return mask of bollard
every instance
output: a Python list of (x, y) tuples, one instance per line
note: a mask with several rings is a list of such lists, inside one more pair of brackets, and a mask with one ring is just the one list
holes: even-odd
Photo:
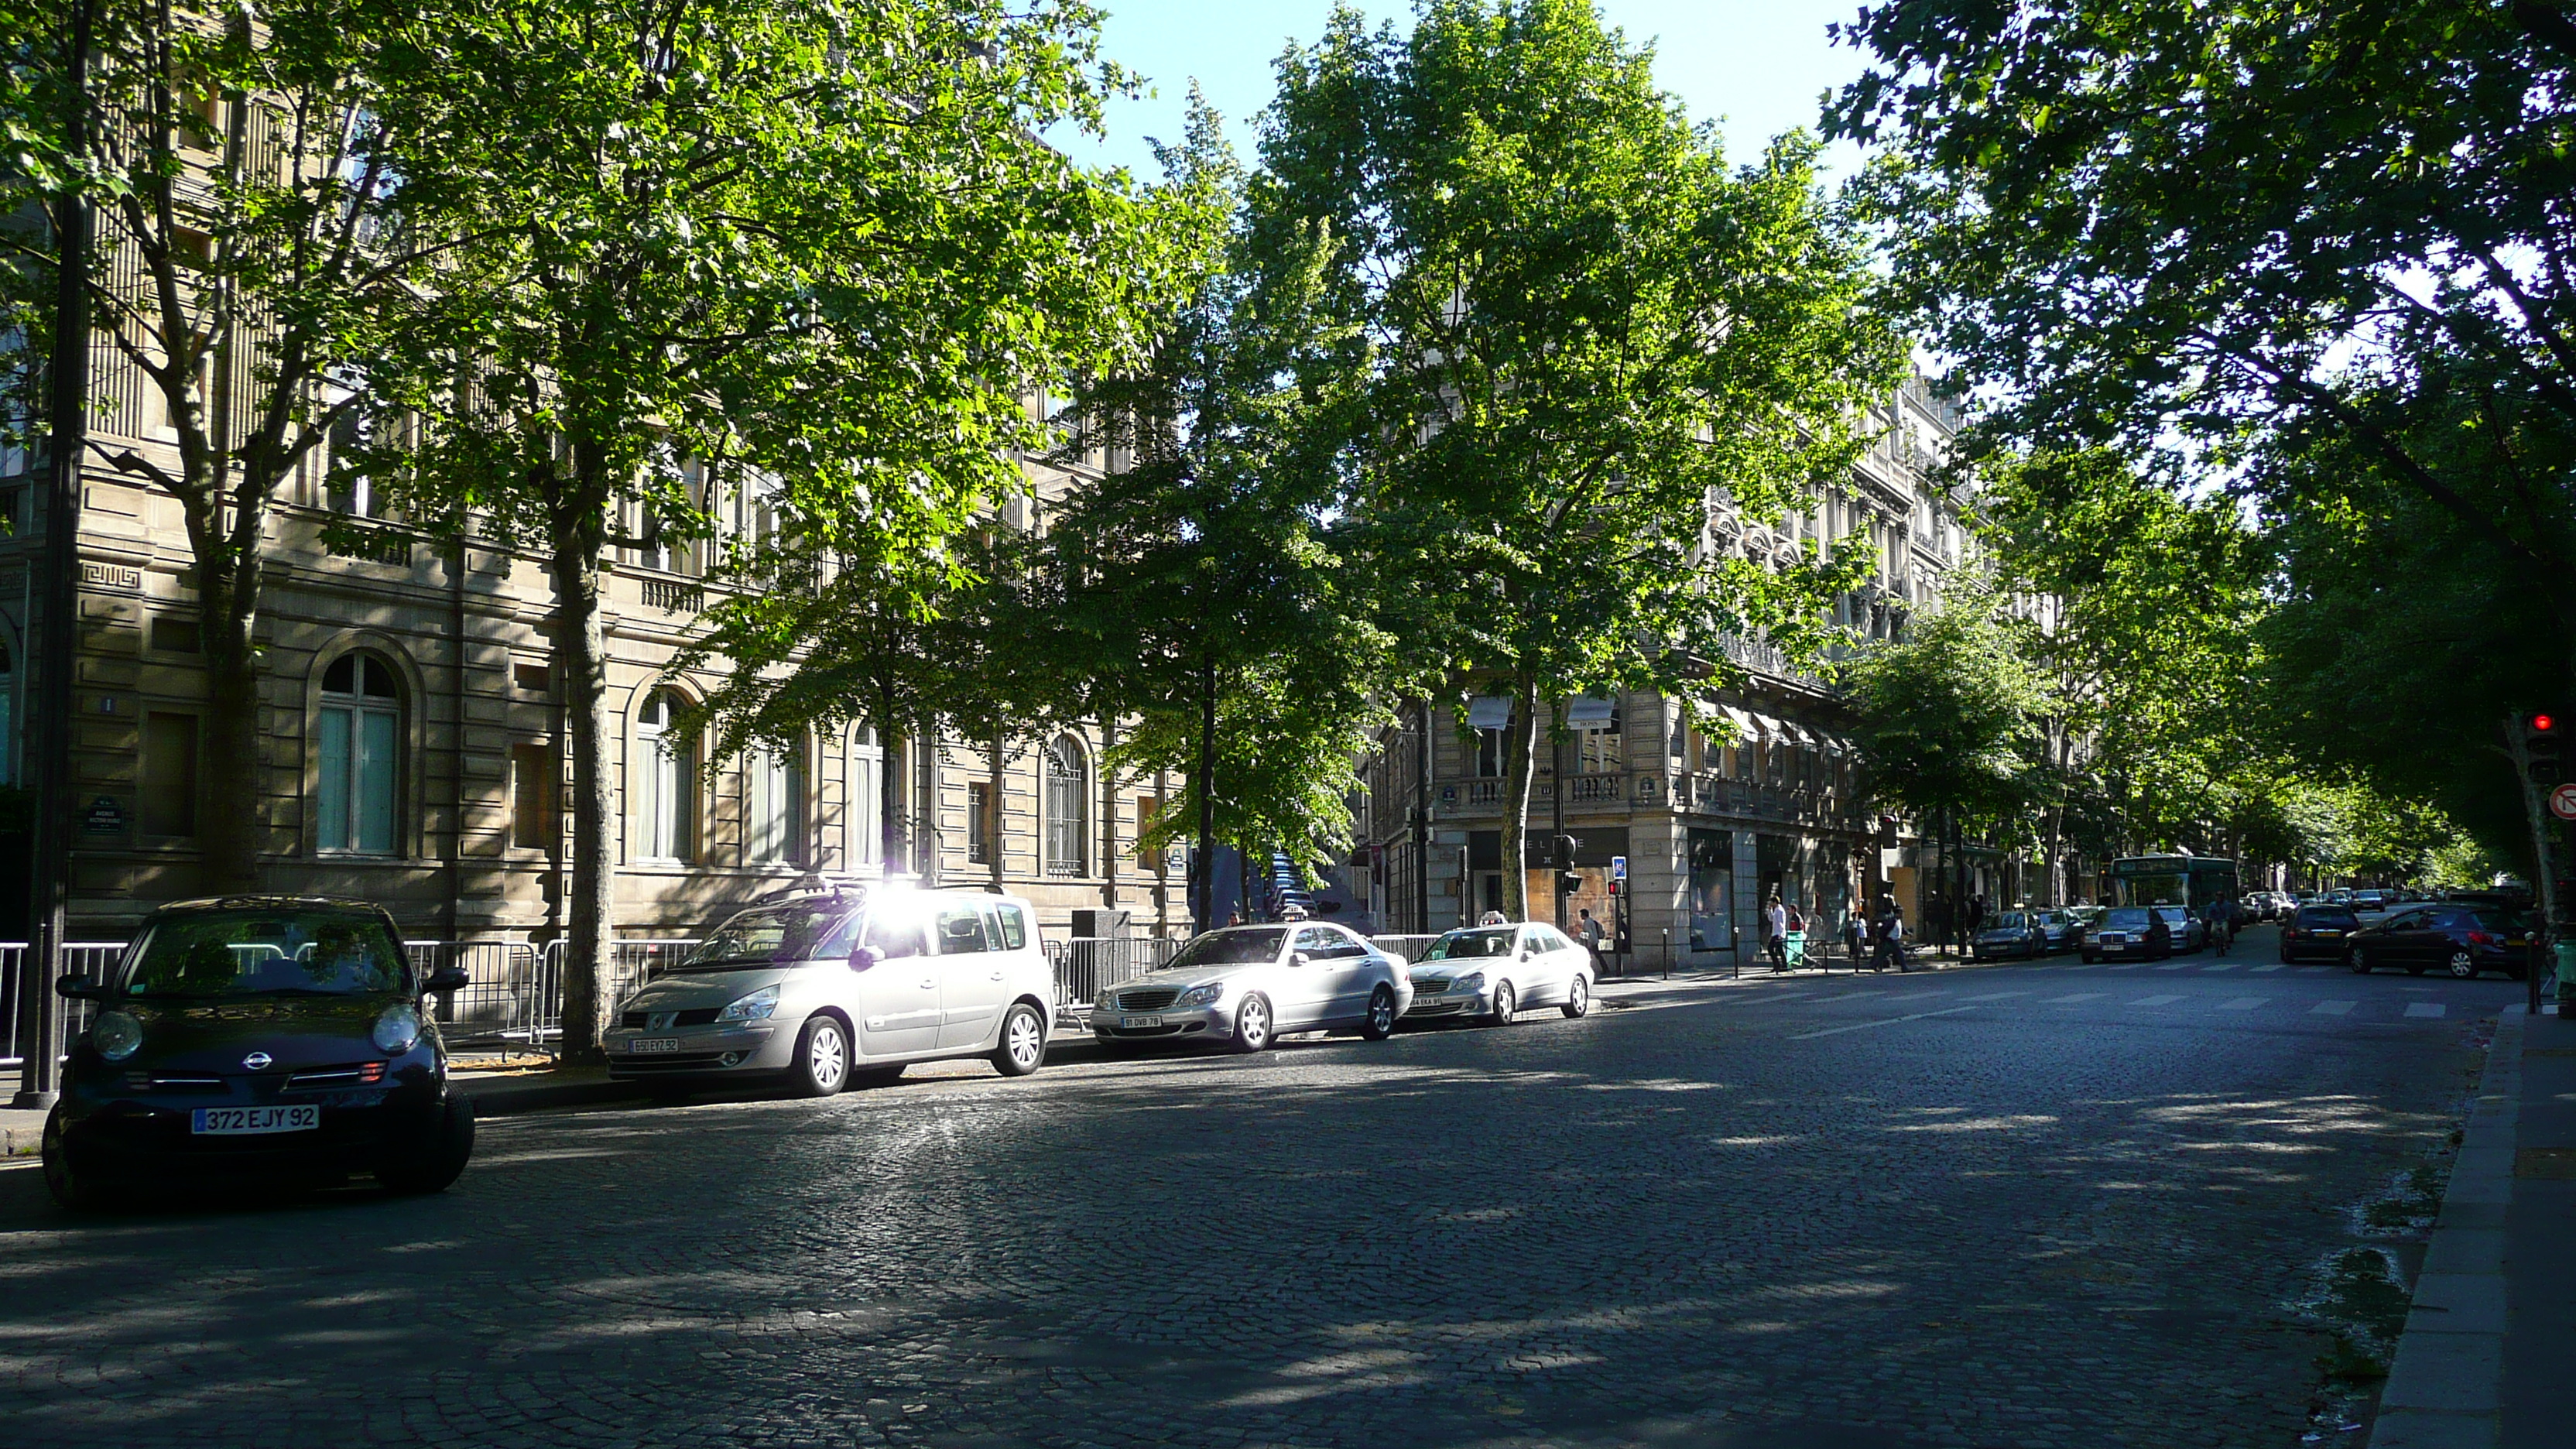
[(1662, 929), (1662, 947), (1663, 979), (1668, 981), (1671, 973), (1672, 955), (1670, 944), (1670, 928), (1666, 927)]

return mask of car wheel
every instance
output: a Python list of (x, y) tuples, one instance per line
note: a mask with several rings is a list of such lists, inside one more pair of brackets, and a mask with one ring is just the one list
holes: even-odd
[(1496, 984), (1492, 1011), (1484, 1019), (1484, 1025), (1498, 1027), (1513, 1024), (1518, 1006), (1516, 991), (1510, 982), (1504, 981)]
[(849, 1038), (839, 1020), (829, 1015), (817, 1015), (808, 1019), (799, 1037), (789, 1078), (792, 1095), (809, 1098), (822, 1098), (837, 1094), (847, 1083), (850, 1064)]
[(2464, 948), (2457, 948), (2451, 953), (2448, 963), (2448, 972), (2453, 978), (2464, 980), (2473, 979), (2478, 973), (2478, 968), (2471, 952)]
[(1579, 1019), (1587, 1015), (1590, 1008), (1589, 979), (1579, 974), (1571, 980), (1566, 998), (1561, 1007), (1563, 1015), (1570, 1019)]
[(380, 1166), (375, 1174), (379, 1182), (391, 1192), (409, 1195), (427, 1195), (442, 1192), (457, 1180), (470, 1158), (475, 1136), (475, 1115), (470, 1099), (452, 1089), (446, 1098), (439, 1125), (419, 1151), (409, 1159)]
[(1250, 1054), (1262, 1052), (1270, 1044), (1273, 1032), (1271, 1008), (1265, 997), (1256, 994), (1247, 997), (1239, 1009), (1231, 1046), (1236, 1053)]
[(1013, 1005), (1006, 1013), (998, 1045), (992, 1059), (999, 1072), (1008, 1078), (1030, 1075), (1043, 1063), (1047, 1045), (1044, 1023), (1035, 1009), (1024, 1002)]
[[(1361, 1029), (1362, 1038), (1372, 1041), (1383, 1041), (1394, 1035), (1398, 1014), (1396, 997), (1391, 987), (1381, 984), (1371, 994)], [(1507, 993), (1510, 987), (1506, 983), (1501, 989)]]
[(2346, 965), (2353, 974), (2370, 974), (2373, 968), (2369, 956), (2359, 948), (2352, 948), (2346, 952)]
[(42, 1172), (46, 1188), (58, 1206), (69, 1212), (90, 1212), (107, 1204), (107, 1194), (91, 1174), (80, 1171), (69, 1158), (58, 1115), (47, 1119), (41, 1138)]

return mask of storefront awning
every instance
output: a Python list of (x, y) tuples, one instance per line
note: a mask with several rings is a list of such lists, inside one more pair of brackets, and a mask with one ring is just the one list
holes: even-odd
[(1512, 700), (1504, 696), (1473, 697), (1469, 702), (1468, 727), (1479, 729), (1503, 729), (1510, 723)]
[(1577, 731), (1605, 731), (1613, 728), (1615, 722), (1615, 704), (1611, 699), (1580, 696), (1569, 698), (1565, 704), (1565, 720), (1568, 728)]

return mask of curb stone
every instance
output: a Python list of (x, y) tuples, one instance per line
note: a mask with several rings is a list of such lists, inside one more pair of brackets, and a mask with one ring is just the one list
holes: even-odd
[(2387, 1380), (2382, 1390), (2369, 1449), (2494, 1449), (2500, 1442), (2506, 1312), (2505, 1215), (2511, 1196), (2520, 1100), (2525, 1009), (2517, 1004), (2502, 1012)]

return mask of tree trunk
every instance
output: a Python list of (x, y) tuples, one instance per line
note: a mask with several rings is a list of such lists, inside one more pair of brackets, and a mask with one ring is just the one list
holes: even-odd
[(1201, 720), (1191, 787), (1197, 806), (1197, 852), (1192, 905), (1195, 931), (1206, 931), (1214, 926), (1215, 816), (1214, 784), (1217, 713), (1216, 667), (1212, 661), (1203, 665), (1201, 684)]
[(1527, 820), (1534, 774), (1534, 748), (1537, 731), (1535, 677), (1525, 670), (1515, 681), (1512, 716), (1506, 727), (1506, 793), (1501, 844), (1501, 863), (1503, 871), (1503, 914), (1515, 921), (1530, 919), (1527, 896), (1526, 843)]
[(602, 991), (609, 981), (613, 874), (608, 825), (613, 813), (611, 785), (603, 754), (608, 729), (605, 660), (600, 617), (600, 559), (605, 551), (606, 506), (599, 493), (581, 486), (576, 497), (559, 504), (554, 521), (555, 651), (560, 667), (572, 767), (571, 796), (573, 831), (563, 977), (562, 1061), (575, 1066), (601, 1061)]
[[(238, 581), (230, 587), (210, 587), (202, 596), (201, 642), (208, 676), (207, 734), (199, 779), (206, 782), (198, 819), (205, 888), (217, 895), (256, 893), (263, 883), (259, 857), (265, 775), (259, 724), (261, 678), (251, 635), (256, 602)], [(205, 560), (199, 559), (200, 576), (210, 578)]]
[(894, 694), (890, 688), (879, 689), (873, 726), (878, 742), (880, 879), (892, 880), (898, 872), (898, 864), (907, 836), (904, 808), (907, 797), (907, 755), (895, 722)]

